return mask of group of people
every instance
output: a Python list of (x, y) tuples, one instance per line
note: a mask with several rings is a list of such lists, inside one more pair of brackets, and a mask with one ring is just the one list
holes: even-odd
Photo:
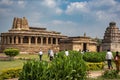
[[(120, 69), (120, 56), (118, 51), (117, 51), (115, 56), (113, 56), (112, 52), (109, 50), (107, 50), (106, 57), (107, 62), (108, 66), (108, 69), (113, 69), (112, 63), (113, 59), (115, 64), (116, 64), (116, 69), (119, 73)], [(56, 57), (56, 53), (54, 53), (52, 49), (49, 49), (48, 52), (48, 56), (51, 62), (53, 59), (55, 55)], [(43, 53), (41, 49), (39, 53), (40, 60), (41, 62), (42, 58)], [(69, 55), (69, 51), (67, 50), (65, 50), (65, 55), (68, 56)]]
[[(57, 53), (54, 53), (52, 49), (49, 49), (48, 52), (48, 56), (50, 61), (52, 61), (54, 57), (55, 57)], [(40, 62), (42, 59), (43, 53), (41, 49), (40, 48), (39, 54)], [(65, 50), (65, 55), (68, 56), (69, 55), (69, 51), (67, 50)]]
[(116, 71), (119, 72), (120, 70), (120, 56), (118, 51), (117, 51), (115, 56), (113, 56), (112, 52), (109, 50), (107, 50), (106, 57), (107, 62), (108, 66), (108, 69), (113, 69), (112, 63), (112, 59), (113, 60), (116, 66)]
[[(51, 61), (55, 55), (57, 53), (54, 53), (52, 49), (49, 49), (48, 52), (48, 56), (50, 60)], [(39, 53), (40, 61), (42, 60), (43, 53), (41, 49), (40, 49)]]

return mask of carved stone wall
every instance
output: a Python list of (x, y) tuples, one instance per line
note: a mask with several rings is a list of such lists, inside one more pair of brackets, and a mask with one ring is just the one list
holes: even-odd
[(110, 22), (108, 28), (107, 26), (106, 30), (104, 34), (104, 37), (102, 41), (102, 51), (107, 51), (109, 49), (112, 51), (117, 52), (115, 51), (120, 51), (120, 31), (118, 27), (117, 27), (115, 22)]
[(69, 50), (73, 50), (80, 51), (78, 50), (83, 51), (91, 51), (96, 52), (97, 50), (97, 42), (91, 38), (86, 36), (87, 35), (83, 36), (75, 37), (70, 37), (66, 39), (62, 39), (60, 42), (60, 50), (65, 50), (65, 49)]

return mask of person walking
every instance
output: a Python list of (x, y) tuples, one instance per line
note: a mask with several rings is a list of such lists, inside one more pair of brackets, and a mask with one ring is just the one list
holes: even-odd
[(112, 64), (113, 55), (111, 51), (109, 50), (107, 50), (106, 57), (107, 62), (108, 66), (108, 69), (113, 69)]
[(118, 51), (117, 51), (115, 56), (114, 57), (114, 61), (116, 65), (116, 71), (119, 72), (120, 70), (120, 56)]
[(69, 54), (68, 50), (66, 48), (65, 53), (65, 55), (68, 56)]
[(54, 56), (54, 54), (53, 50), (50, 50), (50, 61), (52, 61)]
[(42, 58), (43, 52), (40, 50), (39, 54), (40, 60), (41, 62)]
[(48, 51), (48, 58), (50, 55), (50, 48)]

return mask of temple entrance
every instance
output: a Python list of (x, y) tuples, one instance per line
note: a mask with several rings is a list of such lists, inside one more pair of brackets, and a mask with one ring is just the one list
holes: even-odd
[(87, 47), (87, 43), (83, 43), (83, 51), (85, 51), (86, 53)]

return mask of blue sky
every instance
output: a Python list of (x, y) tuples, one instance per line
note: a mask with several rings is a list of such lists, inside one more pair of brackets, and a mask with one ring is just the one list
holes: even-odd
[(36, 27), (43, 27), (47, 28), (47, 30), (60, 32), (65, 35), (70, 36), (83, 36), (84, 33), (86, 33), (86, 35), (91, 37), (93, 38), (97, 37), (99, 38), (103, 38), (104, 33), (106, 29), (109, 26), (109, 22), (114, 21), (115, 21), (118, 27), (120, 27), (120, 1), (118, 0), (0, 0), (0, 33), (5, 32), (12, 28), (12, 24), (14, 16), (15, 17), (19, 17), (21, 18), (25, 16), (27, 19), (29, 23), (29, 26)]

